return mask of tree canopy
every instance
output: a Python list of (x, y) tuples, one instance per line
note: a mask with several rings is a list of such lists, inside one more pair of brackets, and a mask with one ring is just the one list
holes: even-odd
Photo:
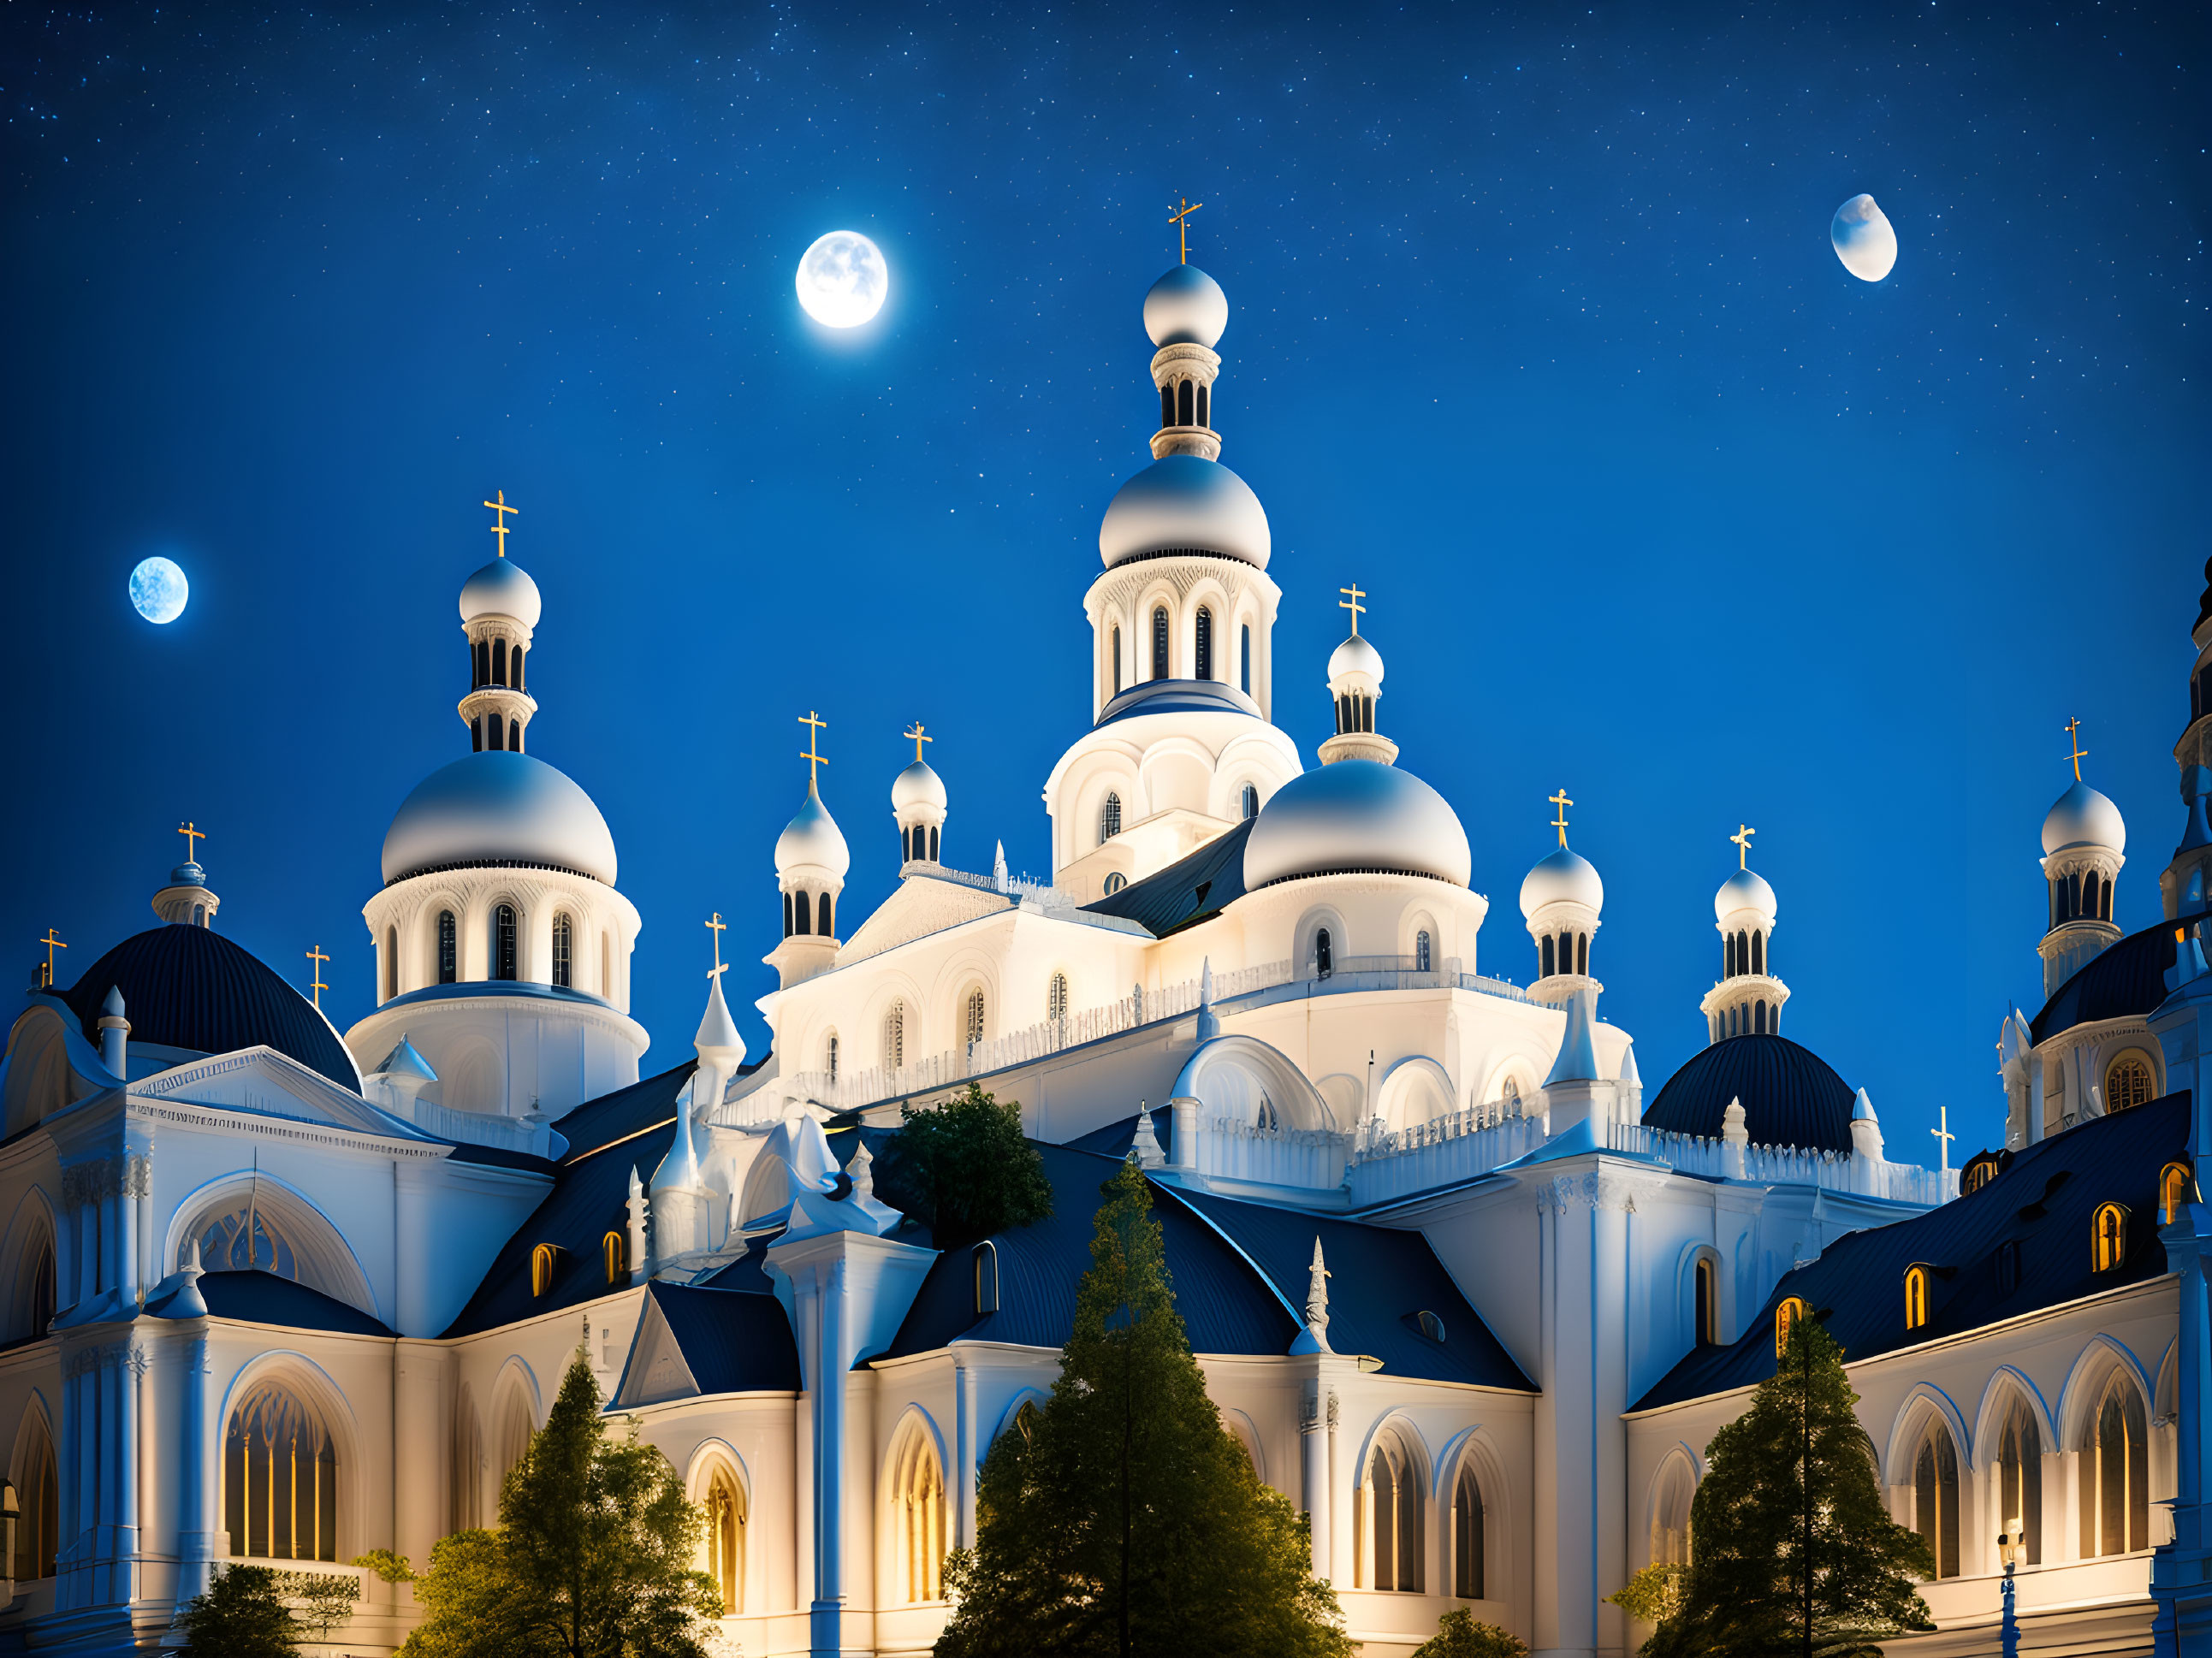
[(1308, 1522), (1285, 1498), (1260, 1482), (1243, 1448), (1222, 1425), (1176, 1312), (1147, 1181), (1133, 1159), (1105, 1183), (1072, 1331), (1052, 1394), (992, 1447), (979, 1476), (977, 1546), (954, 1556), (946, 1576), (957, 1607), (934, 1649), (939, 1658), (1176, 1658), (1200, 1651), (1213, 1658), (1341, 1658), (1349, 1654), (1332, 1589), (1311, 1576)]
[(928, 1224), (940, 1248), (970, 1242), (1006, 1228), (1031, 1224), (1051, 1215), (1054, 1198), (1039, 1153), (1023, 1134), (1018, 1102), (1001, 1103), (972, 1082), (963, 1093), (936, 1107), (906, 1107), (902, 1130), (887, 1147), (877, 1175), (879, 1195), (890, 1205)]
[(233, 1564), (219, 1570), (205, 1592), (189, 1603), (178, 1619), (185, 1639), (181, 1650), (185, 1658), (289, 1658), (296, 1652), (302, 1631), (280, 1592), (276, 1572), (270, 1568)]

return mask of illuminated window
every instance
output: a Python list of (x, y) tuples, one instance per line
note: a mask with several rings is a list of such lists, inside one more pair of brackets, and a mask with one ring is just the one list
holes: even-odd
[(398, 935), (396, 928), (387, 927), (383, 954), (384, 966), (384, 998), (388, 1000), (398, 993)]
[(2035, 1418), (2025, 1402), (2015, 1398), (1999, 1436), (1999, 1514), (2001, 1527), (2009, 1531), (2016, 1520), (2026, 1547), (2026, 1564), (2040, 1564), (2041, 1502), (2040, 1475), (2042, 1460), (2039, 1430)]
[(622, 1282), (628, 1278), (627, 1241), (623, 1232), (611, 1230), (603, 1236), (602, 1248), (607, 1284), (611, 1285)]
[(543, 1297), (550, 1288), (553, 1278), (556, 1251), (553, 1245), (541, 1243), (534, 1248), (532, 1255), (532, 1292), (534, 1297)]
[(1917, 1265), (1908, 1269), (1905, 1277), (1905, 1323), (1907, 1330), (1918, 1330), (1929, 1322), (1929, 1276), (1927, 1267)]
[(2104, 1099), (2107, 1113), (2128, 1109), (2146, 1103), (2152, 1096), (2152, 1076), (2149, 1066), (2139, 1054), (2127, 1054), (2114, 1061), (2105, 1074)]
[(1418, 1592), (1423, 1588), (1424, 1533), (1423, 1485), (1417, 1460), (1396, 1430), (1387, 1428), (1376, 1439), (1357, 1495), (1355, 1510), (1355, 1557), (1358, 1587)]
[(1988, 1153), (1978, 1155), (1968, 1163), (1962, 1173), (1960, 1185), (1961, 1195), (1968, 1195), (1979, 1189), (2000, 1172), (2000, 1161), (1996, 1156)]
[(336, 1561), (339, 1468), (332, 1437), (316, 1413), (281, 1386), (264, 1382), (252, 1388), (232, 1414), (225, 1442), (225, 1509), (233, 1555), (267, 1558)]
[(2124, 1374), (2115, 1373), (2105, 1389), (2097, 1409), (2086, 1419), (2080, 1449), (2081, 1554), (2086, 1558), (2148, 1548), (2148, 1427), (2142, 1395)]
[(2160, 1179), (2161, 1224), (2172, 1224), (2185, 1206), (2195, 1200), (2195, 1184), (2191, 1169), (2188, 1164), (2178, 1162), (2169, 1163), (2162, 1169)]
[(1958, 1576), (1960, 1571), (1959, 1548), (1959, 1473), (1956, 1449), (1948, 1426), (1939, 1418), (1932, 1418), (1920, 1442), (1914, 1462), (1914, 1527), (1928, 1543), (1938, 1579)]
[(2096, 1210), (2093, 1224), (2093, 1243), (2094, 1270), (2100, 1272), (2116, 1269), (2122, 1265), (2125, 1255), (2125, 1235), (2127, 1211), (2117, 1203), (2107, 1203)]
[(1791, 1333), (1796, 1324), (1808, 1315), (1809, 1309), (1802, 1298), (1790, 1297), (1784, 1299), (1777, 1308), (1774, 1316), (1774, 1345), (1778, 1358), (1786, 1353)]
[(726, 1467), (716, 1465), (702, 1505), (706, 1515), (705, 1570), (720, 1595), (722, 1616), (738, 1615), (742, 1606), (747, 1507), (743, 1488)]
[(892, 1504), (898, 1599), (908, 1605), (943, 1600), (942, 1570), (947, 1549), (945, 1485), (933, 1440), (918, 1422), (909, 1421), (891, 1461)]

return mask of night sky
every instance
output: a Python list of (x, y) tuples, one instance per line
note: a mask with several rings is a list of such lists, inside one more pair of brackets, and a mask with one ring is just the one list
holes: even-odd
[[(1100, 513), (1157, 422), (1139, 301), (1174, 255), (1170, 204), (1199, 199), (1191, 252), (1231, 300), (1214, 422), (1273, 524), (1278, 720), (1310, 756), (1329, 727), (1322, 668), (1356, 579), (1389, 671), (1377, 723), (1463, 815), (1491, 910), (1480, 966), (1525, 982), (1535, 968), (1515, 900), (1561, 786), (1609, 898), (1592, 963), (1652, 1089), (1705, 1040), (1695, 1002), (1721, 967), (1711, 903), (1743, 821), (1782, 904), (1774, 962), (1795, 991), (1784, 1028), (1872, 1093), (1895, 1155), (1932, 1160), (1939, 1103), (1970, 1151), (2003, 1132), (1992, 1045), (2008, 1005), (2039, 1006), (2040, 818), (2069, 778), (2064, 721), (2083, 720), (2087, 774), (2129, 818), (2118, 919), (2147, 926), (2182, 817), (2173, 762), (2207, 552), (2206, 9), (1751, 6), (1476, 9), (881, 7), (192, 8), (5, 11), (0, 479), (9, 591), (0, 619), (11, 714), (0, 936), (24, 973), (47, 926), (68, 940), (64, 982), (137, 929), (195, 819), (227, 932), (301, 983), (317, 944), (341, 1029), (372, 1005), (367, 901), (390, 814), (421, 776), (466, 749), (457, 589), (494, 549), (479, 501), (498, 488), (521, 507), (510, 550), (542, 587), (530, 746), (596, 797), (642, 915), (633, 1000), (659, 1068), (684, 1058), (704, 989), (709, 909), (730, 917), (731, 996), (757, 1057), (778, 915), (769, 847), (805, 791), (800, 714), (822, 711), (825, 796), (856, 853), (842, 915), (881, 900), (898, 857), (886, 792), (920, 717), (951, 795), (947, 861), (1049, 873), (1042, 781), (1089, 717), (1084, 613)], [(811, 240), (841, 227), (881, 242), (893, 291), (875, 324), (834, 337), (799, 313), (792, 272)], [(1830, 216), (1866, 190), (1895, 224), (1902, 252), (1881, 285), (1854, 280), (1827, 245)], [(152, 553), (186, 567), (191, 606), (167, 628), (134, 615), (125, 580)]]

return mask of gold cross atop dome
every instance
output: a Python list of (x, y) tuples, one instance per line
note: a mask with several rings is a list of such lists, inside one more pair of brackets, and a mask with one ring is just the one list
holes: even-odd
[(810, 762), (810, 788), (813, 787), (816, 780), (816, 769), (821, 763), (827, 763), (826, 758), (818, 755), (818, 732), (826, 726), (827, 722), (819, 719), (815, 711), (810, 709), (808, 715), (799, 717), (799, 722), (810, 726), (809, 749), (800, 756)]
[(1740, 823), (1738, 833), (1728, 838), (1739, 847), (1739, 869), (1747, 868), (1747, 849), (1751, 839), (1758, 831), (1749, 826)]
[(916, 762), (921, 763), (923, 759), (922, 744), (929, 742), (934, 742), (934, 738), (926, 736), (924, 725), (917, 720), (911, 729), (902, 733), (902, 738), (915, 742)]
[(1180, 198), (1179, 210), (1171, 213), (1170, 222), (1176, 224), (1179, 233), (1179, 263), (1188, 264), (1188, 217), (1204, 206), (1203, 203), (1191, 203), (1185, 198)]
[(720, 962), (719, 951), (720, 932), (727, 927), (718, 912), (712, 912), (708, 920), (704, 925), (712, 931), (714, 965), (707, 976), (713, 980), (726, 971), (727, 965)]
[(199, 838), (210, 838), (206, 832), (198, 831), (193, 822), (188, 820), (186, 823), (180, 825), (177, 832), (187, 839), (188, 848), (187, 863), (196, 862), (196, 841)]
[(1948, 1129), (1948, 1106), (1939, 1107), (1939, 1129), (1928, 1131), (1939, 1140), (1941, 1164), (1943, 1170), (1948, 1171), (1950, 1145), (1958, 1137)]
[(496, 499), (485, 501), (482, 504), (486, 507), (495, 511), (496, 516), (493, 531), (498, 537), (498, 556), (505, 557), (505, 537), (510, 531), (504, 519), (508, 515), (519, 515), (519, 510), (505, 502), (503, 489), (495, 491)]
[(2078, 737), (2081, 723), (2077, 718), (2070, 718), (2064, 727), (2069, 734), (2070, 759), (2073, 765), (2075, 779), (2078, 782), (2081, 780), (2080, 761), (2087, 756), (2087, 751), (2079, 748)]
[(1566, 845), (1566, 835), (1567, 821), (1565, 816), (1565, 808), (1574, 804), (1573, 800), (1565, 795), (1563, 788), (1547, 799), (1558, 808), (1553, 825), (1558, 830), (1559, 845), (1563, 849)]
[(51, 988), (54, 982), (54, 963), (53, 951), (58, 949), (69, 947), (66, 943), (59, 939), (55, 928), (50, 926), (46, 936), (37, 942), (46, 948), (46, 959), (42, 971), (41, 987)]
[(1358, 619), (1363, 609), (1359, 603), (1359, 599), (1370, 595), (1358, 587), (1356, 582), (1351, 586), (1339, 589), (1340, 592), (1347, 596), (1340, 600), (1339, 607), (1346, 609), (1351, 612), (1352, 636), (1358, 636)]
[(319, 1010), (319, 994), (322, 990), (330, 987), (320, 980), (319, 972), (320, 966), (329, 962), (332, 958), (320, 950), (319, 944), (305, 953), (313, 964), (312, 971), (313, 982), (311, 987), (315, 1006)]

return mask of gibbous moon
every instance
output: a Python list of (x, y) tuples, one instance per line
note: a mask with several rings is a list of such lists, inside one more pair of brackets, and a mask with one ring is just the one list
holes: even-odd
[(826, 326), (842, 329), (855, 327), (872, 320), (881, 309), (888, 293), (888, 268), (879, 248), (866, 236), (856, 232), (837, 229), (817, 238), (805, 252), (796, 272), (796, 295), (809, 315)]
[(1837, 211), (1831, 226), (1832, 241), (1839, 260), (1852, 275), (1868, 282), (1878, 282), (1892, 272), (1899, 248), (1893, 227), (1869, 194), (1860, 193), (1844, 203)]
[(129, 583), (129, 592), (133, 606), (146, 621), (163, 624), (172, 622), (184, 612), (189, 598), (189, 585), (182, 568), (167, 557), (153, 556), (140, 562), (132, 572)]

